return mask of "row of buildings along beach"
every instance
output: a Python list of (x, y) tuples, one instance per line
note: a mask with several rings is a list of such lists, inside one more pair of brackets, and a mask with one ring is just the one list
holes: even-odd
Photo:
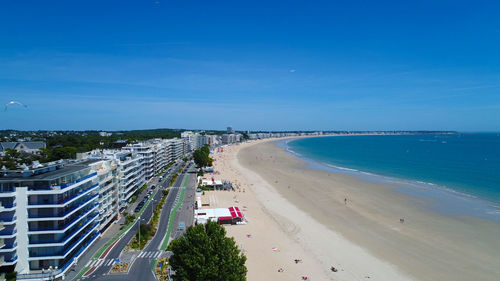
[[(213, 149), (220, 146), (234, 144), (243, 140), (243, 134), (236, 132), (229, 126), (226, 133), (217, 135), (188, 131), (182, 133), (181, 138), (165, 139), (154, 139), (125, 145), (118, 149), (95, 150), (76, 154), (76, 159), (63, 159), (43, 164), (36, 161), (29, 165), (21, 164), (17, 170), (10, 170), (0, 166), (0, 272), (18, 271), (18, 279), (33, 279), (35, 275), (50, 269), (57, 275), (64, 274), (78, 259), (127, 208), (130, 201), (138, 189), (149, 182), (169, 164), (182, 158), (189, 152), (206, 145)], [(10, 148), (24, 153), (37, 153), (38, 149), (46, 147), (44, 142), (2, 142), (0, 146), (0, 155)], [(246, 138), (253, 139), (271, 138), (302, 135), (298, 133), (254, 133), (246, 132)]]
[(14, 270), (18, 272), (18, 280), (51, 268), (63, 273), (79, 258), (128, 205), (131, 198), (140, 187), (147, 183), (169, 163), (182, 158), (187, 152), (186, 142), (182, 139), (156, 139), (128, 145), (119, 150), (96, 150), (78, 154), (76, 159), (64, 159), (42, 164), (35, 161), (30, 165), (23, 165), (17, 170), (0, 169), (0, 270), (6, 272)]

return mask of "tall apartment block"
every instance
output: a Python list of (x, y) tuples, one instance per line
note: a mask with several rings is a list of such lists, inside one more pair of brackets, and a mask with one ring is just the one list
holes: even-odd
[(38, 273), (44, 269), (53, 268), (55, 276), (64, 273), (69, 267), (99, 236), (100, 232), (99, 209), (99, 182), (98, 173), (90, 167), (96, 160), (76, 161), (60, 161), (42, 165), (35, 162), (31, 167), (23, 166), (21, 170), (9, 171), (3, 168), (0, 172), (0, 200), (3, 207), (0, 213), (0, 218), (3, 228), (0, 232), (0, 238), (4, 245), (0, 252), (2, 270), (16, 270), (20, 277)]
[[(178, 139), (165, 140), (159, 139), (128, 146), (121, 150), (97, 150), (79, 154), (77, 160), (61, 160), (44, 164), (34, 162), (29, 166), (24, 165), (17, 170), (8, 170), (4, 167), (0, 167), (0, 272), (18, 271), (18, 279), (44, 279), (61, 277), (78, 259), (127, 206), (135, 192), (170, 162), (180, 159), (186, 151), (185, 141)], [(51, 275), (47, 275), (49, 268)]]
[(155, 152), (154, 145), (150, 143), (140, 142), (142, 143), (131, 144), (126, 146), (122, 148), (123, 151), (127, 151), (131, 153), (139, 155), (143, 158), (142, 163), (144, 168), (145, 176), (146, 181), (148, 181), (154, 176), (155, 168)]
[(99, 195), (98, 199), (99, 207), (99, 220), (101, 232), (105, 230), (117, 217), (119, 210), (118, 202), (119, 182), (117, 178), (118, 170), (118, 166), (116, 162), (110, 159), (104, 159), (91, 164), (90, 166), (97, 174), (99, 186)]

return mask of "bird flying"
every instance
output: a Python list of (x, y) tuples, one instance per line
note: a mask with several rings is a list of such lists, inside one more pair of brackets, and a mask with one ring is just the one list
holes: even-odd
[(26, 108), (28, 107), (28, 106), (21, 103), (22, 102), (14, 101), (10, 101), (9, 103), (5, 104), (5, 110), (3, 111), (7, 111), (8, 107), (12, 105), (17, 104)]

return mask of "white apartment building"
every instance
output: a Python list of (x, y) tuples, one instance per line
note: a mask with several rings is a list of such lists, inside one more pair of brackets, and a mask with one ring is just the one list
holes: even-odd
[(139, 188), (146, 183), (142, 156), (126, 150), (94, 150), (92, 151), (78, 154), (76, 158), (89, 159), (93, 159), (97, 161), (92, 165), (99, 174), (100, 192), (99, 203), (101, 204), (100, 213), (100, 220), (102, 225), (102, 229), (106, 228), (113, 220), (127, 205), (130, 199)]
[(119, 211), (118, 202), (118, 194), (119, 190), (118, 188), (119, 180), (117, 179), (118, 165), (113, 159), (104, 159), (91, 164), (90, 167), (97, 172), (99, 187), (99, 196), (98, 200), (99, 206), (99, 217), (100, 229), (102, 233), (117, 217)]
[(149, 181), (153, 176), (157, 174), (169, 163), (181, 158), (185, 153), (185, 148), (184, 141), (179, 139), (155, 139), (145, 142), (141, 142), (123, 147), (122, 150), (132, 152), (143, 157), (143, 162), (145, 169), (146, 181)]
[(140, 142), (135, 144), (130, 144), (122, 148), (123, 151), (127, 151), (142, 156), (142, 163), (144, 168), (145, 176), (145, 180), (148, 181), (154, 177), (155, 173), (155, 157), (157, 152), (154, 144), (145, 142)]
[[(166, 140), (153, 140), (145, 145), (135, 145), (123, 150), (97, 150), (79, 154), (77, 160), (62, 160), (45, 164), (35, 162), (29, 167), (25, 165), (17, 170), (7, 170), (4, 166), (0, 170), (0, 271), (18, 271), (18, 279), (44, 280), (61, 277), (98, 238), (103, 230), (111, 224), (128, 204), (135, 192), (146, 183), (147, 173), (158, 171), (171, 162), (181, 158), (185, 154), (186, 146), (182, 139), (168, 139)], [(46, 273), (52, 268), (51, 274)]]
[(230, 144), (240, 142), (242, 134), (223, 134), (222, 137), (222, 144)]
[(181, 137), (187, 144), (187, 149), (190, 151), (195, 150), (203, 146), (203, 136), (200, 134), (196, 132), (194, 133), (191, 131), (186, 131), (182, 133), (181, 132)]
[(146, 171), (144, 163), (143, 164), (144, 159), (141, 155), (133, 153), (129, 151), (119, 151), (114, 150), (105, 152), (105, 157), (110, 157), (116, 161), (117, 165), (116, 180), (118, 183), (118, 207), (119, 211), (123, 210), (127, 205), (131, 198), (138, 189), (146, 183)]
[(165, 144), (168, 148), (167, 159), (167, 164), (181, 158), (186, 154), (187, 150), (187, 146), (184, 140), (175, 138), (173, 139), (169, 139), (165, 140)]
[(1, 269), (7, 271), (17, 270), (19, 279), (26, 278), (47, 279), (39, 276), (42, 270), (53, 269), (52, 273), (56, 278), (64, 273), (100, 235), (99, 206), (99, 184), (98, 173), (90, 167), (97, 160), (78, 160), (65, 161), (61, 160), (41, 165), (35, 162), (29, 167), (24, 165), (21, 169), (12, 171), (4, 169), (0, 170), (0, 201), (2, 205), (0, 212), (0, 220), (2, 227), (0, 236), (3, 246), (0, 252)]

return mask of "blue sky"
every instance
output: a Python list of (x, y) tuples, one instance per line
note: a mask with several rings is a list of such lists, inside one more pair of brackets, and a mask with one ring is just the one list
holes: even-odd
[(99, 129), (106, 130), (158, 128), (222, 129), (231, 124), (235, 129), (266, 130), (421, 130), (500, 131), (500, 4), (489, 1), (250, 1), (13, 1), (0, 2), (0, 101), (20, 100), (29, 108), (14, 106), (0, 113), (0, 129)]

